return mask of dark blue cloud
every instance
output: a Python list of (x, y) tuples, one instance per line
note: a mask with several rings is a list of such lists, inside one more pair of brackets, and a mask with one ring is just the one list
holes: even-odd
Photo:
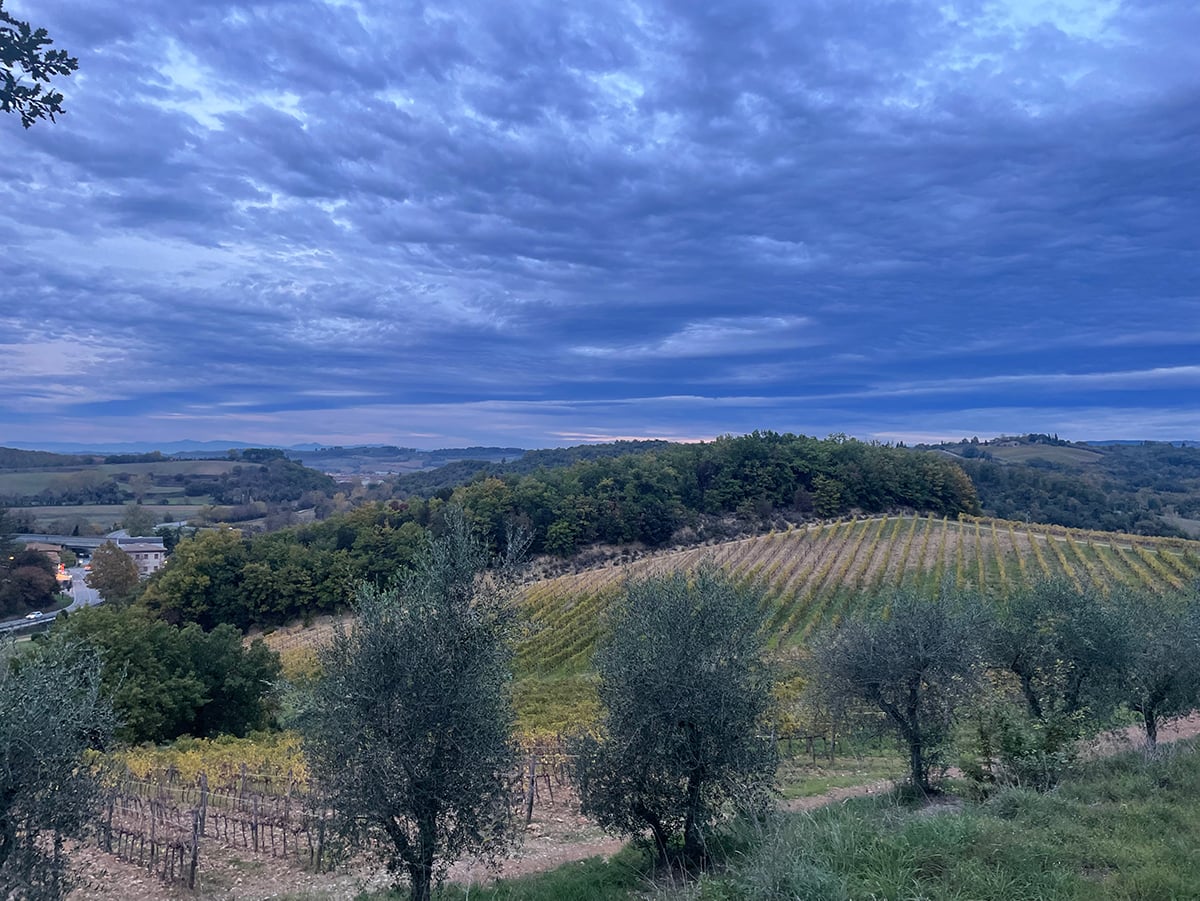
[(1200, 139), (1200, 14), (1191, 3), (810, 3), (455, 3), (276, 2), (95, 0), (85, 15), (69, 0), (11, 1), (14, 14), (33, 19), (80, 59), (61, 122), (23, 131), (15, 120), (0, 123), (0, 442), (218, 437), (270, 441), (552, 444), (608, 436), (698, 437), (762, 428), (898, 437), (1039, 430), (1080, 437), (1198, 437), (1200, 305), (1196, 290)]

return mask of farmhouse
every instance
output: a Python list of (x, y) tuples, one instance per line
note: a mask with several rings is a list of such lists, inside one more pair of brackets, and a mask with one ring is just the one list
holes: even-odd
[(162, 538), (117, 538), (118, 547), (132, 558), (137, 566), (140, 577), (145, 578), (164, 566), (166, 553)]

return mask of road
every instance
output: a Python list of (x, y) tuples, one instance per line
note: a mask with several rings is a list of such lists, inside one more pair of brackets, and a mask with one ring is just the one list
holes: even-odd
[(89, 587), (86, 582), (87, 572), (81, 567), (75, 567), (68, 570), (72, 577), (72, 603), (65, 609), (69, 612), (88, 606), (94, 606), (102, 603), (103, 599), (97, 590)]
[[(97, 590), (89, 587), (86, 583), (86, 571), (81, 567), (75, 567), (68, 570), (72, 577), (72, 602), (64, 611), (69, 612), (89, 606), (93, 606), (103, 603), (103, 599)], [(56, 618), (61, 611), (50, 611), (35, 620), (21, 618), (0, 622), (0, 634), (35, 628)]]

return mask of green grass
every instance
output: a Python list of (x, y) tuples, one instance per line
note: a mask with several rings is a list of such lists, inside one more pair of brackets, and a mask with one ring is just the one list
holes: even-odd
[[(145, 505), (157, 517), (167, 516), (170, 520), (187, 519), (195, 516), (202, 504), (210, 502), (210, 497), (187, 497), (182, 486), (174, 480), (179, 476), (217, 476), (228, 472), (240, 462), (224, 460), (190, 460), (66, 467), (18, 469), (0, 472), (0, 496), (11, 498), (14, 509), (33, 515), (38, 530), (53, 531), (60, 520), (81, 520), (107, 531), (124, 516), (124, 505), (23, 506), (44, 490), (61, 491), (91, 483), (100, 484), (118, 476), (150, 477), (151, 483), (145, 487)], [(122, 486), (123, 495), (131, 499), (130, 489), (128, 484)]]
[(0, 472), (0, 495), (16, 497), (34, 495), (48, 488), (59, 488), (91, 479), (101, 482), (118, 475), (148, 475), (157, 480), (156, 488), (183, 491), (178, 485), (161, 483), (178, 475), (189, 476), (203, 475), (216, 476), (230, 471), (239, 462), (220, 460), (201, 460), (197, 461), (163, 461), (155, 463), (123, 464), (105, 464), (90, 466), (21, 469)]
[(907, 806), (894, 798), (859, 800), (781, 819), (762, 844), (728, 871), (695, 888), (699, 897), (729, 899), (926, 899), (932, 901), (1003, 899), (1014, 901), (1112, 901), (1200, 899), (1200, 770), (1194, 745), (1168, 750), (1160, 759), (1147, 760), (1136, 752), (1096, 763), (1053, 793), (1040, 795), (1026, 790), (1006, 790), (981, 805), (924, 809)]
[[(1003, 790), (979, 805), (941, 797), (930, 807), (901, 795), (857, 799), (808, 813), (782, 815), (769, 824), (742, 825), (717, 844), (729, 849), (725, 868), (680, 887), (676, 879), (655, 878), (643, 853), (629, 847), (607, 862), (594, 858), (545, 873), (474, 887), (447, 886), (438, 897), (443, 901), (547, 901), (551, 899), (613, 901), (654, 898), (663, 901), (911, 901), (1183, 901), (1200, 897), (1200, 761), (1194, 743), (1183, 743), (1149, 759), (1135, 752), (1088, 764), (1078, 776), (1047, 795), (1019, 789)], [(376, 895), (363, 898), (401, 898), (405, 895)]]
[(34, 495), (48, 488), (55, 487), (63, 483), (67, 475), (78, 470), (57, 470), (45, 471), (18, 471), (0, 472), (0, 495), (15, 497)]
[(235, 461), (216, 459), (206, 460), (167, 460), (155, 462), (112, 464), (101, 464), (94, 468), (110, 477), (121, 473), (138, 474), (146, 474), (161, 477), (170, 477), (176, 475), (220, 475), (231, 471), (234, 467), (244, 465), (243, 461)]
[[(16, 512), (32, 514), (40, 529), (44, 531), (52, 530), (58, 521), (79, 518), (99, 526), (108, 531), (114, 523), (118, 523), (124, 516), (124, 505), (77, 505), (73, 506), (46, 506), (23, 508)], [(185, 504), (178, 504), (173, 502), (169, 505), (152, 504), (146, 505), (146, 509), (158, 519), (168, 515), (171, 521), (191, 519), (198, 513), (202, 505), (195, 503), (195, 499), (188, 499), (192, 502)]]
[(821, 795), (834, 789), (864, 785), (886, 779), (902, 780), (906, 775), (904, 760), (899, 755), (887, 756), (865, 756), (861, 758), (839, 756), (831, 763), (819, 756), (816, 764), (803, 757), (784, 761), (779, 768), (778, 775), (781, 797), (785, 800)]

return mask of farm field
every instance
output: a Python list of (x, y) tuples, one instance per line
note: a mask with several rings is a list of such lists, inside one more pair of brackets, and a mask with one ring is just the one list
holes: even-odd
[(75, 483), (96, 481), (119, 476), (148, 476), (160, 481), (180, 476), (219, 476), (232, 470), (240, 462), (224, 460), (165, 460), (160, 462), (99, 464), (91, 466), (58, 467), (19, 469), (0, 472), (0, 495), (13, 497), (36, 494), (41, 491)]
[(1033, 460), (1041, 460), (1059, 464), (1074, 465), (1096, 465), (1104, 455), (1099, 451), (1080, 447), (1039, 444), (1024, 444), (1013, 446), (1006, 446), (998, 444), (988, 444), (987, 450), (993, 458), (1012, 463), (1023, 463)]
[[(226, 460), (163, 460), (158, 462), (101, 464), (80, 466), (16, 469), (0, 472), (0, 498), (5, 498), (11, 510), (29, 518), (35, 532), (67, 532), (86, 525), (104, 531), (110, 531), (126, 514), (124, 504), (135, 499), (131, 480), (138, 482), (137, 495), (142, 498), (147, 511), (159, 521), (177, 521), (192, 518), (210, 498), (202, 496), (187, 496), (183, 480), (200, 476), (214, 478), (230, 471), (238, 463)], [(121, 503), (57, 503), (61, 500), (87, 500), (79, 496), (112, 484), (114, 479), (119, 487), (116, 498), (109, 490), (102, 499)]]
[(782, 648), (801, 644), (814, 629), (875, 604), (886, 591), (902, 588), (932, 595), (943, 585), (998, 600), (1044, 577), (1063, 577), (1076, 585), (1107, 593), (1115, 586), (1146, 587), (1159, 592), (1185, 588), (1200, 574), (1200, 542), (1095, 532), (969, 517), (956, 520), (908, 516), (882, 516), (800, 528), (643, 559), (623, 568), (610, 567), (559, 577), (530, 585), (523, 600), (534, 630), (518, 651), (519, 671), (529, 674), (580, 673), (587, 665), (600, 634), (602, 614), (625, 578), (694, 568), (707, 561), (731, 573), (738, 581), (763, 588), (772, 645)]
[[(31, 514), (38, 531), (56, 533), (64, 521), (72, 523), (82, 520), (109, 532), (125, 515), (125, 505), (65, 505), (23, 508), (19, 512)], [(181, 503), (173, 497), (169, 503), (150, 502), (144, 508), (159, 520), (182, 521), (196, 516), (202, 505), (191, 503)]]
[[(534, 582), (526, 587), (522, 600), (531, 627), (517, 648), (515, 698), (521, 731), (530, 737), (547, 736), (592, 719), (597, 707), (589, 671), (591, 657), (601, 636), (605, 612), (625, 579), (676, 570), (691, 570), (708, 561), (745, 583), (762, 586), (771, 644), (780, 654), (801, 645), (814, 629), (879, 604), (890, 590), (902, 588), (933, 595), (943, 584), (997, 601), (1044, 577), (1056, 577), (1108, 594), (1114, 586), (1145, 587), (1158, 592), (1183, 589), (1200, 577), (1200, 542), (1096, 532), (972, 517), (956, 520), (915, 516), (880, 516), (802, 527), (734, 541), (651, 556), (623, 566), (612, 565)], [(332, 626), (328, 620), (306, 630), (280, 630), (265, 639), (288, 659), (327, 635)]]

